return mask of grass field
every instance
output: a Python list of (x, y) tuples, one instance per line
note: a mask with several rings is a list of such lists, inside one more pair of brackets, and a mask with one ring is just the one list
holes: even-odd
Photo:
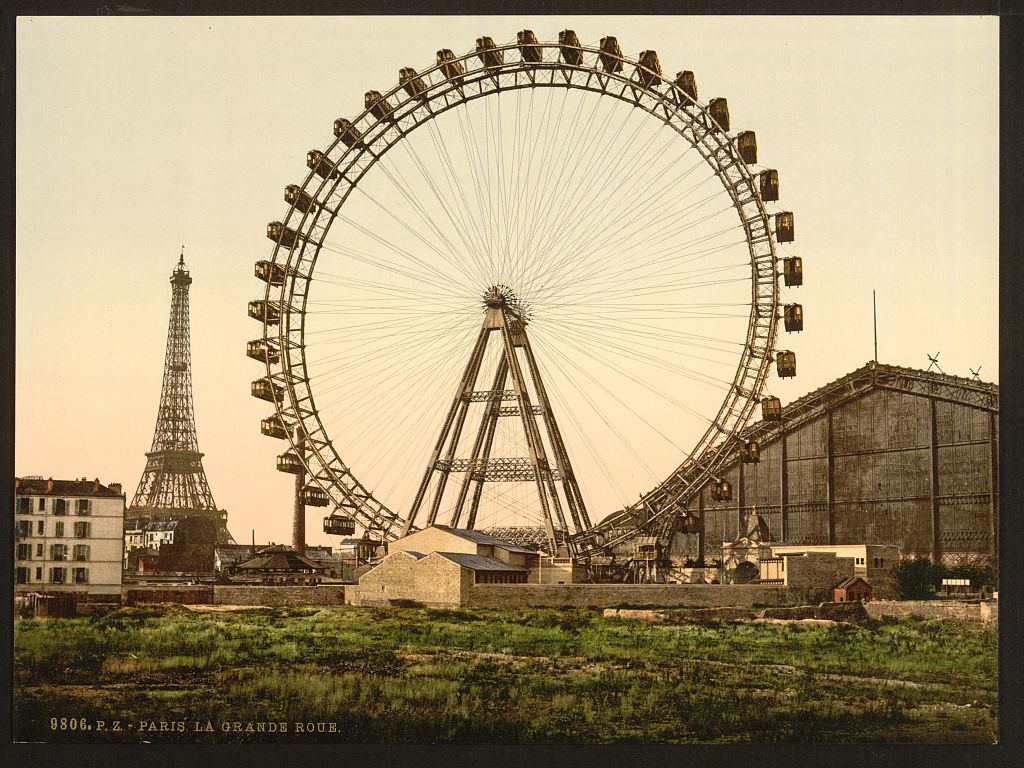
[(936, 742), (991, 743), (996, 739), (997, 630), (991, 626), (954, 622), (886, 621), (834, 626), (729, 622), (659, 624), (602, 617), (598, 611), (537, 609), (443, 611), (426, 609), (302, 608), (199, 612), (175, 607), (119, 610), (102, 618), (17, 622), (15, 640), (16, 739), (26, 741), (151, 742), (322, 741), (375, 743), (490, 742), (514, 743), (605, 742)]

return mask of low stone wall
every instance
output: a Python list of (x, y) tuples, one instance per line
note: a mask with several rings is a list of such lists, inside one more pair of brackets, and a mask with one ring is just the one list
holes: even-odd
[(784, 607), (766, 608), (760, 612), (759, 618), (770, 619), (796, 620), (807, 619), (827, 620), (859, 623), (869, 618), (864, 603), (858, 602), (839, 603), (833, 602), (828, 602), (813, 606)]
[(542, 607), (590, 607), (599, 608), (637, 606), (713, 608), (729, 606), (748, 608), (756, 605), (767, 606), (800, 604), (803, 593), (781, 586), (676, 584), (646, 584), (642, 585), (618, 584), (475, 584), (464, 592), (463, 605), (473, 607), (496, 607), (519, 606)]
[(214, 585), (212, 603), (219, 605), (265, 606), (272, 607), (314, 605), (340, 605), (345, 603), (345, 585), (291, 586)]
[(969, 602), (953, 600), (900, 601), (892, 600), (873, 600), (865, 603), (865, 609), (871, 618), (893, 617), (906, 618), (941, 619), (945, 618), (979, 622), (998, 622), (998, 601), (994, 600), (975, 602)]
[(211, 586), (201, 585), (191, 586), (127, 586), (122, 588), (122, 604), (130, 606), (151, 603), (204, 604), (214, 603), (214, 592)]
[(700, 608), (657, 610), (607, 608), (602, 616), (625, 619), (644, 620), (657, 622), (669, 620), (676, 621), (710, 622), (725, 621), (747, 620), (753, 618), (753, 612), (750, 608), (736, 607), (722, 607), (720, 608)]

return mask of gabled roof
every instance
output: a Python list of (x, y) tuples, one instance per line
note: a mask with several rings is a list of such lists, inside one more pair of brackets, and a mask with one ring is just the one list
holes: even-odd
[(444, 558), (461, 566), (480, 572), (493, 572), (498, 571), (507, 572), (528, 573), (527, 569), (520, 567), (512, 566), (492, 558), (474, 554), (435, 552), (433, 554)]
[(291, 548), (283, 545), (275, 545), (261, 550), (255, 557), (236, 565), (236, 570), (253, 571), (296, 572), (305, 570), (322, 571), (322, 567), (301, 555)]
[(92, 480), (60, 480), (37, 478), (26, 478), (16, 478), (16, 493), (23, 496), (36, 495), (91, 497), (108, 497), (121, 498), (123, 494), (99, 483), (98, 479)]
[(781, 432), (788, 432), (836, 407), (841, 403), (861, 397), (876, 389), (885, 389), (952, 402), (998, 413), (999, 409), (999, 388), (997, 384), (959, 377), (937, 372), (883, 364), (871, 360), (863, 366), (804, 395), (783, 408), (781, 421), (772, 422), (756, 421), (742, 431), (743, 438), (767, 441)]
[(839, 589), (845, 589), (853, 585), (858, 581), (863, 582), (866, 586), (871, 587), (870, 582), (859, 576), (853, 576), (844, 580), (834, 588)]
[(492, 546), (496, 546), (511, 552), (517, 552), (529, 554), (536, 554), (536, 550), (529, 549), (517, 546), (509, 542), (501, 540), (480, 531), (467, 529), (458, 529), (442, 525), (434, 525), (433, 527), (455, 535), (474, 543)]
[(152, 521), (143, 526), (142, 530), (147, 532), (162, 531), (174, 531), (180, 521), (174, 520), (168, 521)]

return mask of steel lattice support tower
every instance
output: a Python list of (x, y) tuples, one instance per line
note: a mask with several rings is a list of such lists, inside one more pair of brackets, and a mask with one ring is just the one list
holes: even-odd
[[(590, 522), (526, 332), (527, 319), (513, 292), (503, 284), (491, 287), (484, 296), (485, 318), (401, 535), (409, 534), (427, 497), (432, 496), (427, 514), (427, 525), (435, 524), (451, 473), (463, 475), (448, 523), (453, 527), (475, 528), (484, 482), (527, 482), (535, 484), (551, 555), (566, 549), (555, 530), (565, 534), (590, 528)], [(520, 417), (529, 457), (491, 457), (491, 450), (500, 417)], [(502, 347), (490, 390), (475, 390), (491, 333), (498, 333)], [(476, 431), (469, 458), (456, 457), (472, 403), (484, 403), (484, 411)]]
[(185, 267), (183, 251), (171, 276), (172, 296), (161, 397), (151, 450), (146, 453), (147, 462), (131, 505), (126, 516), (152, 520), (174, 520), (193, 515), (207, 516), (216, 519), (218, 526), (218, 541), (232, 541), (226, 527), (227, 512), (216, 507), (202, 464), (203, 455), (198, 449), (192, 396), (188, 293), (192, 280)]

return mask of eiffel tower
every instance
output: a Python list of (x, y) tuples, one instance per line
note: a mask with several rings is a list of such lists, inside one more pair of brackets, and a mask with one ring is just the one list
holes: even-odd
[(125, 516), (141, 522), (176, 520), (189, 516), (210, 517), (217, 523), (217, 543), (234, 543), (226, 526), (227, 512), (216, 507), (202, 464), (203, 454), (198, 451), (193, 405), (191, 378), (188, 293), (192, 280), (184, 265), (183, 247), (177, 267), (171, 274), (172, 298), (161, 397), (151, 450), (146, 453), (147, 462), (131, 505)]
[[(590, 528), (590, 522), (526, 332), (529, 316), (509, 287), (495, 284), (486, 291), (483, 298), (485, 313), (481, 329), (401, 534), (409, 534), (429, 495), (430, 501), (426, 516), (426, 525), (436, 524), (451, 474), (461, 475), (462, 481), (449, 495), (450, 527), (475, 528), (484, 482), (515, 482), (535, 484), (550, 554), (562, 556), (569, 554), (565, 535)], [(529, 457), (491, 457), (498, 420), (503, 417), (520, 417)], [(476, 390), (489, 339), (496, 331), (502, 343), (490, 390)], [(472, 405), (484, 404), (469, 456), (456, 457)]]

